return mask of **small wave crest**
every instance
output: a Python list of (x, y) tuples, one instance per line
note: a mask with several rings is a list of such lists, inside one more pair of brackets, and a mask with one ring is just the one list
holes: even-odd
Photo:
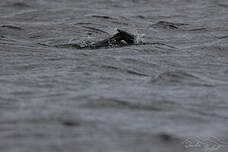
[(167, 83), (174, 84), (186, 84), (196, 86), (210, 86), (212, 85), (202, 79), (198, 76), (191, 74), (188, 73), (184, 71), (167, 71), (160, 74), (155, 78), (152, 81), (152, 82), (162, 84), (162, 83), (167, 84)]

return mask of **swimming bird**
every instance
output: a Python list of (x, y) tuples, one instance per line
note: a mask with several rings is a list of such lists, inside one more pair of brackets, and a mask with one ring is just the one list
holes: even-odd
[(84, 46), (80, 46), (80, 44), (64, 44), (56, 45), (56, 47), (70, 48), (85, 49), (93, 49), (106, 48), (121, 47), (134, 44), (135, 42), (135, 37), (134, 35), (122, 30), (118, 29), (117, 28), (117, 33), (112, 36), (112, 37), (105, 39), (101, 41), (96, 42), (88, 44)]

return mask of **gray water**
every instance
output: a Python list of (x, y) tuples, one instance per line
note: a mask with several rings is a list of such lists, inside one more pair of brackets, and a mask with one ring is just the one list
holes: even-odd
[[(203, 152), (207, 151), (220, 152), (227, 151), (228, 147), (228, 26), (228, 0), (222, 0), (129, 0), (77, 0), (1, 0), (0, 5), (0, 152), (7, 152), (143, 152), (192, 151)], [(51, 47), (58, 44), (81, 43), (85, 41), (98, 41), (115, 34), (115, 27), (137, 35), (139, 41), (154, 43), (150, 45), (135, 45), (118, 48), (108, 48), (95, 50)]]

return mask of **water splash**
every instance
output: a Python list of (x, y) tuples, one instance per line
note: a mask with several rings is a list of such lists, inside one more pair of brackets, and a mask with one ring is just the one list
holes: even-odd
[(145, 34), (143, 34), (139, 33), (137, 29), (136, 29), (134, 33), (135, 37), (135, 43), (138, 44), (143, 44), (144, 42)]

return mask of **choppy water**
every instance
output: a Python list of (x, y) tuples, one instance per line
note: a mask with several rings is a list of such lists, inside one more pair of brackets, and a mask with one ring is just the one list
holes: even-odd
[[(228, 0), (143, 0), (139, 1), (131, 0), (85, 0), (81, 1), (67, 0), (1, 0), (0, 5), (0, 145), (1, 152), (60, 152), (64, 151), (71, 152), (79, 151), (86, 152), (135, 152), (198, 151), (226, 151), (228, 142), (228, 25)], [(84, 41), (96, 41), (101, 40), (115, 33), (115, 28), (119, 28), (138, 35), (140, 41), (155, 43), (151, 45), (136, 45), (119, 48), (88, 50), (70, 49), (51, 47), (53, 45), (67, 43), (80, 43)], [(190, 138), (195, 142), (199, 142), (201, 146), (185, 148), (186, 138)], [(216, 142), (214, 138), (218, 138), (221, 148), (209, 149), (209, 143)]]

